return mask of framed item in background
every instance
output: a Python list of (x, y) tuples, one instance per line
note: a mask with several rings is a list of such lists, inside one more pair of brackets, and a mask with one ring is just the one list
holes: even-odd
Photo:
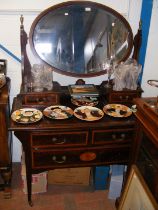
[(118, 209), (119, 210), (158, 210), (158, 205), (156, 201), (148, 188), (148, 187), (138, 169), (135, 165), (132, 165), (130, 173), (125, 186), (120, 202)]

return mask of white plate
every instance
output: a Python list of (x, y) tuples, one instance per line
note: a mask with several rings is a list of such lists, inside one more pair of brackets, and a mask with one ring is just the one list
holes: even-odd
[(93, 121), (101, 119), (104, 115), (104, 112), (101, 110), (95, 107), (89, 106), (83, 106), (76, 108), (74, 111), (74, 115), (78, 118), (82, 120), (89, 121)]
[(47, 117), (53, 119), (67, 119), (71, 117), (72, 117), (73, 113), (73, 110), (70, 108), (66, 106), (54, 105), (56, 106), (51, 106), (46, 108), (45, 110), (44, 108), (43, 114)]
[(34, 123), (38, 121), (42, 118), (43, 115), (41, 111), (33, 108), (22, 108), (24, 109), (20, 109), (13, 112), (11, 116), (12, 120), (18, 123), (27, 124)]
[(128, 107), (124, 105), (118, 104), (108, 104), (104, 106), (103, 109), (103, 110), (105, 113), (106, 114), (113, 117), (120, 118), (128, 117), (132, 114), (132, 110)]

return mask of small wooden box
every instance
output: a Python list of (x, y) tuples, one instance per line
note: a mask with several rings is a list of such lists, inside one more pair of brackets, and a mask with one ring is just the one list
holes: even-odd
[(52, 184), (69, 185), (77, 185), (88, 186), (90, 184), (90, 180), (91, 168), (89, 167), (84, 167), (80, 168), (73, 168), (57, 169), (49, 171), (48, 172), (48, 184)]
[(127, 90), (127, 89), (120, 91), (115, 91), (111, 89), (108, 91), (107, 92), (107, 99), (108, 103), (120, 103), (128, 105), (132, 105), (133, 103), (133, 99), (136, 98), (140, 98), (142, 93), (143, 92), (141, 88), (136, 89), (138, 90)]

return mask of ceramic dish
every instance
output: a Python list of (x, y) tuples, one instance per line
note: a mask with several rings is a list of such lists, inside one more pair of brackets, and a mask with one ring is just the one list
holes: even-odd
[(101, 119), (104, 115), (103, 111), (95, 107), (89, 106), (83, 106), (76, 108), (74, 111), (74, 115), (78, 118), (82, 120), (89, 121), (93, 121)]
[(13, 112), (11, 116), (12, 120), (18, 123), (26, 124), (33, 123), (37, 122), (38, 121), (42, 118), (43, 115), (42, 112), (36, 109), (32, 108), (22, 108), (24, 109), (20, 109)]
[(55, 105), (57, 106), (53, 106), (47, 107), (48, 108), (44, 109), (43, 114), (47, 117), (53, 119), (65, 119), (70, 118), (73, 114), (73, 110), (70, 108), (66, 106), (61, 106)]
[(78, 98), (71, 98), (71, 101), (74, 105), (79, 106), (95, 106), (99, 103), (98, 102), (97, 98), (89, 97), (82, 97)]
[(108, 104), (104, 106), (103, 109), (104, 113), (110, 116), (118, 118), (128, 117), (132, 114), (132, 110), (128, 107), (124, 105), (118, 104)]

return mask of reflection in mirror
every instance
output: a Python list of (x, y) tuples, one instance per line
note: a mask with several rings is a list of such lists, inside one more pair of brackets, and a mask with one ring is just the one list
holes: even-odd
[(116, 12), (109, 8), (102, 5), (90, 2), (83, 3), (83, 2), (77, 3), (69, 2), (56, 7), (52, 7), (45, 11), (34, 21), (30, 35), (32, 44), (35, 51), (41, 59), (61, 73), (65, 74), (65, 72), (75, 75), (97, 74), (100, 72), (105, 72), (105, 67), (107, 62), (119, 62), (126, 59), (130, 55), (133, 38), (131, 30), (126, 20)]

